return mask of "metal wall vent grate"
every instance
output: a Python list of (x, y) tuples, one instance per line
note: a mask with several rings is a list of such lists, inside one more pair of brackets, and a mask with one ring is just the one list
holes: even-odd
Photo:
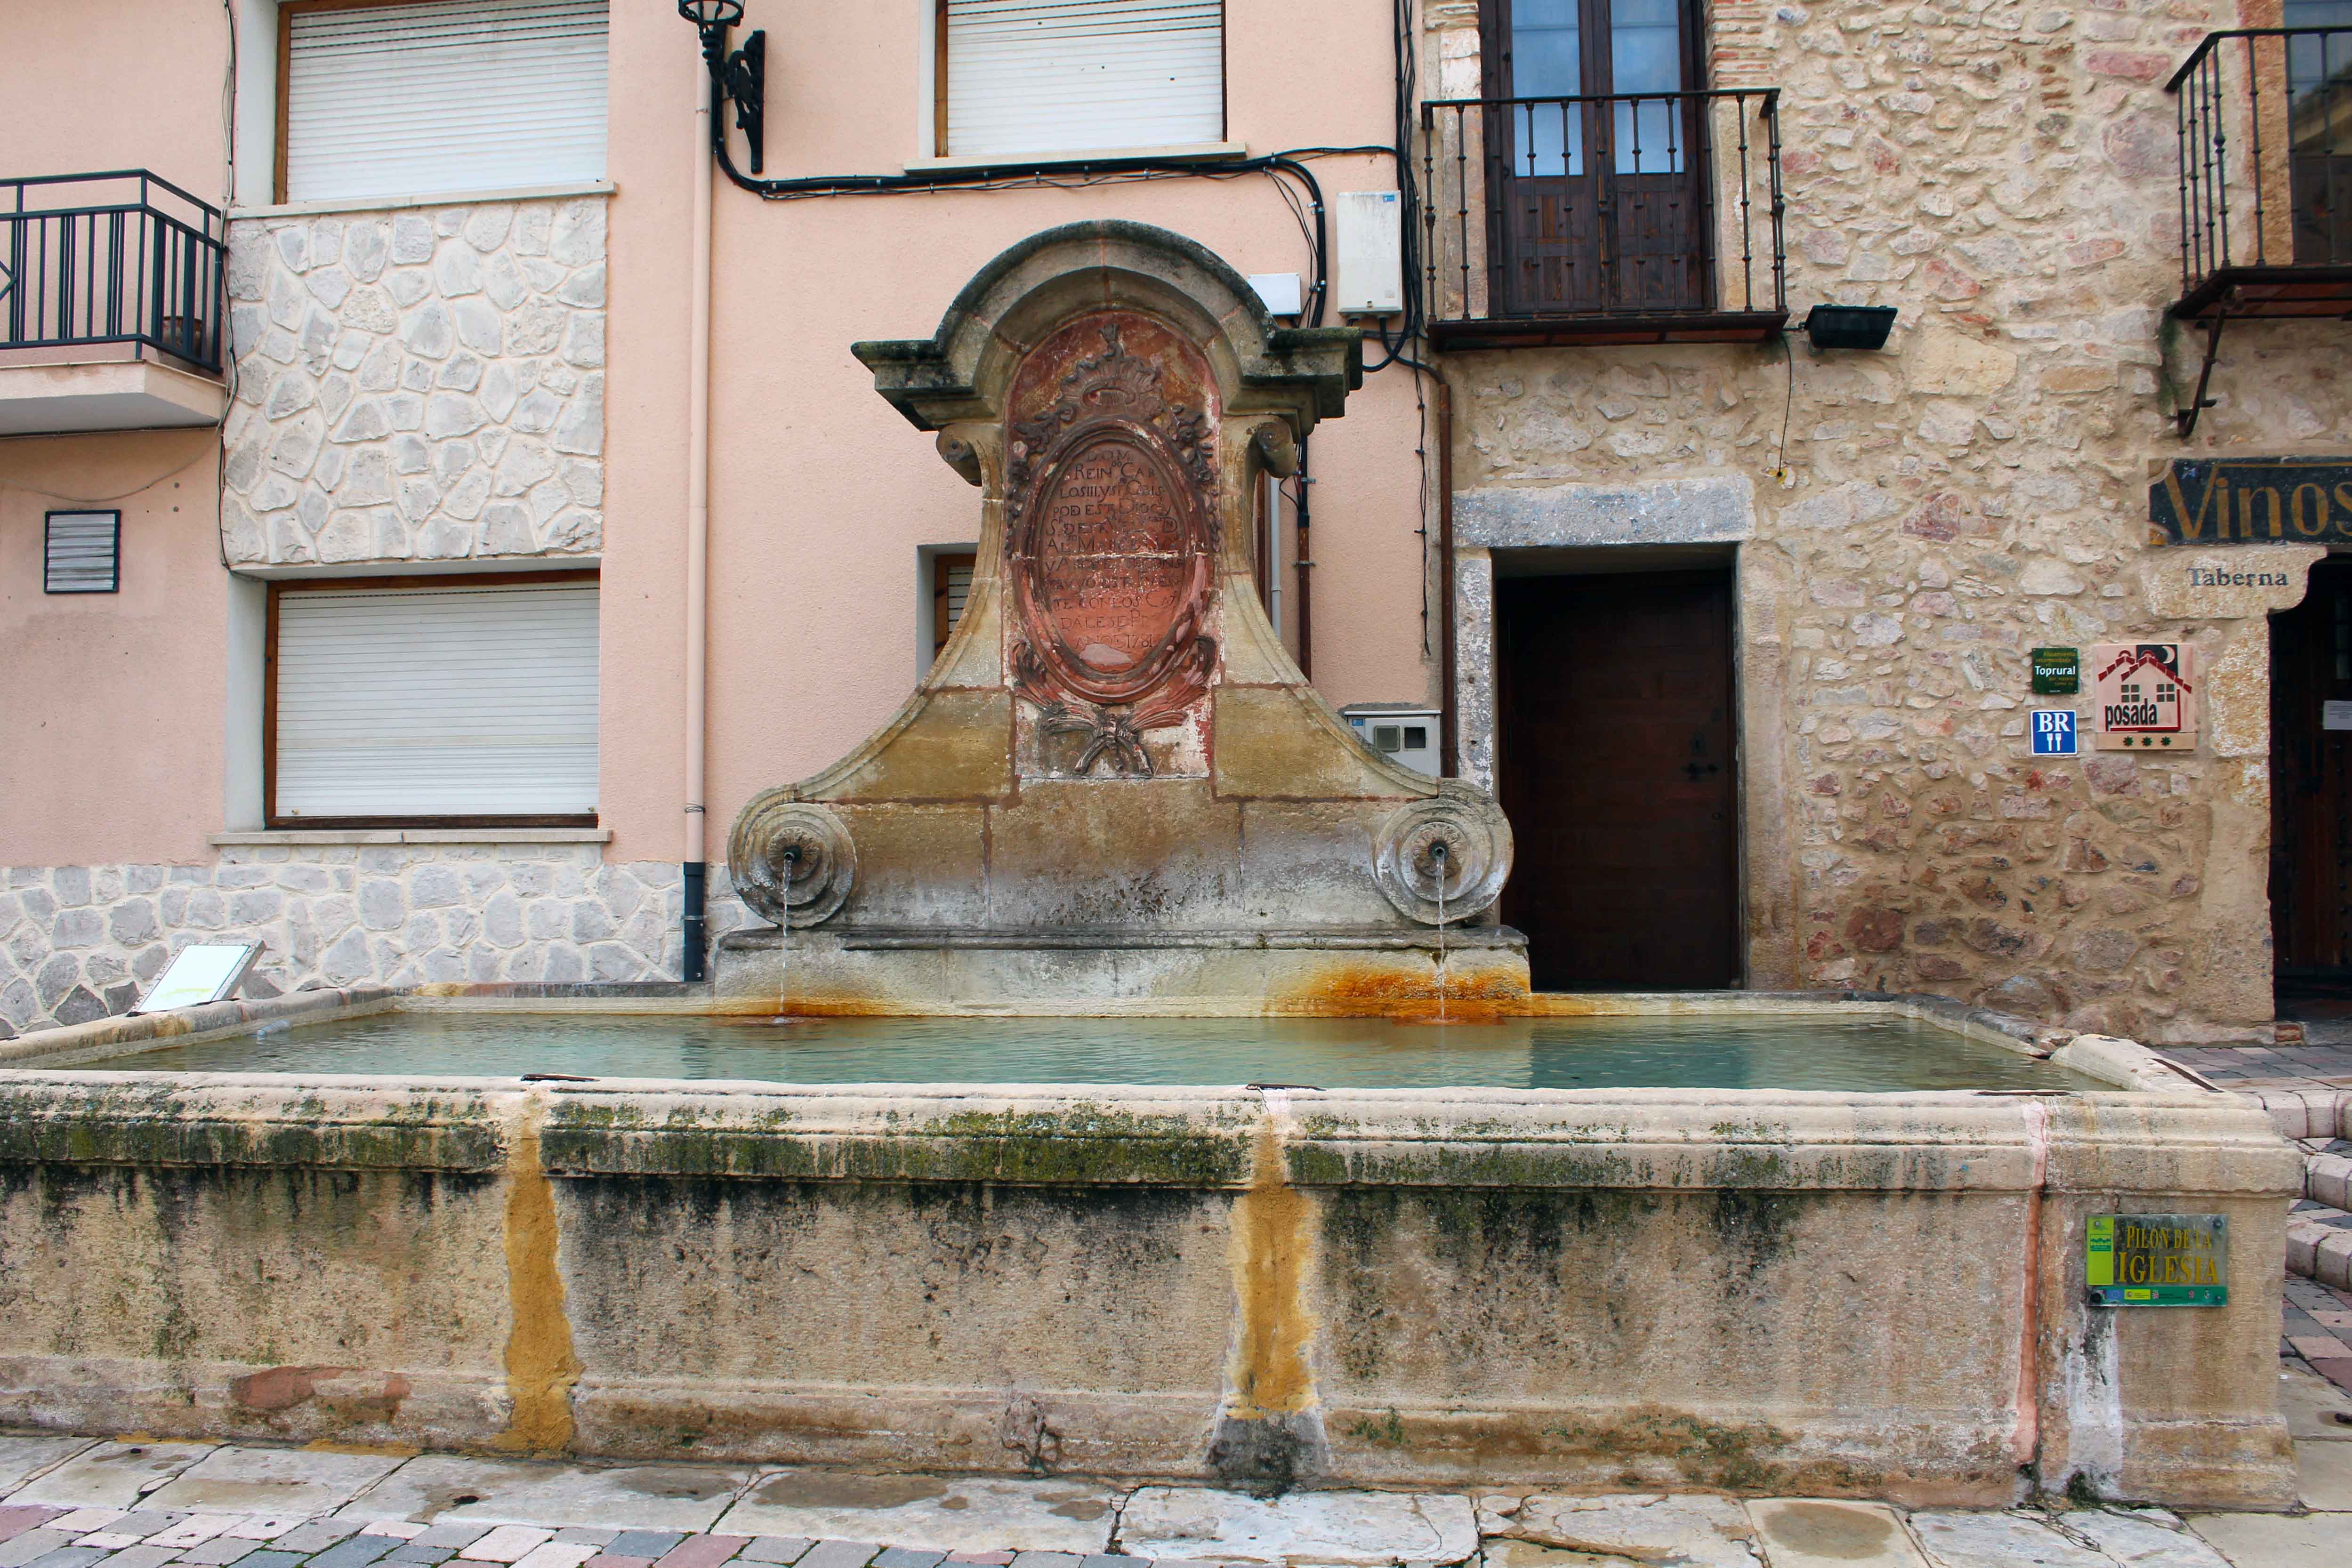
[(47, 512), (45, 546), (44, 591), (47, 593), (112, 593), (119, 590), (120, 511)]

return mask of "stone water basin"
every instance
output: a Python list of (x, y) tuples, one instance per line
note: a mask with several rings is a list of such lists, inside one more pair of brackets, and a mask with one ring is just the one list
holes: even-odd
[[(2294, 1488), (2274, 1359), (2284, 1207), (2300, 1164), (2256, 1106), (2185, 1078), (2132, 1042), (2041, 1030), (1923, 998), (1538, 998), (1545, 1016), (1447, 1029), (1334, 1020), (839, 1019), (786, 1025), (694, 1016), (683, 991), (516, 993), (325, 993), (86, 1026), (9, 1043), (0, 1088), (0, 1423), (189, 1436), (1313, 1485), (1544, 1485), (2000, 1502), (2031, 1487), (2188, 1505), (2285, 1506)], [(2081, 1260), (2090, 1215), (2226, 1213), (2232, 1249), (2227, 1307), (2132, 1312), (2087, 1305)]]
[(1871, 1092), (1958, 1090), (2092, 1090), (2111, 1087), (2100, 1079), (1925, 1018), (1885, 1011), (1780, 1010), (1496, 1019), (1455, 1026), (1370, 1019), (982, 1018), (809, 1019), (386, 1009), (325, 1023), (277, 1022), (257, 1030), (108, 1058), (112, 1071), (516, 1076), (530, 1073), (604, 1079), (736, 1080), (809, 1083), (976, 1083), (1160, 1085), (1278, 1083), (1328, 1089), (1449, 1088), (1580, 1089), (1642, 1087), (1791, 1089)]

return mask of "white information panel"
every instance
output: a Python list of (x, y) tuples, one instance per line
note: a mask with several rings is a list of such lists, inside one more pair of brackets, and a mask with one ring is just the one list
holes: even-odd
[(178, 953), (131, 1012), (144, 1013), (206, 1004), (232, 998), (250, 966), (262, 951), (262, 943), (194, 944)]

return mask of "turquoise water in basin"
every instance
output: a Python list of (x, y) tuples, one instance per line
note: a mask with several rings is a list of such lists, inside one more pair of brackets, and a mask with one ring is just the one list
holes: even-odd
[(535, 1073), (600, 1079), (755, 1080), (799, 1083), (971, 1082), (1150, 1085), (1282, 1084), (1327, 1088), (1474, 1087), (1587, 1089), (1637, 1087), (1768, 1088), (1874, 1092), (1947, 1090), (2099, 1090), (2112, 1086), (1918, 1020), (1880, 1016), (1769, 1014), (1521, 1019), (1444, 1026), (1360, 1019), (759, 1019), (499, 1012), (387, 1013), (151, 1051), (89, 1065), (110, 1071), (234, 1071), (511, 1077)]

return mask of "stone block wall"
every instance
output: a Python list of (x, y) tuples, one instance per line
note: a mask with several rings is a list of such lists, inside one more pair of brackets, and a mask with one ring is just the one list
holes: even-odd
[[(195, 941), (261, 940), (266, 946), (242, 993), (264, 997), (308, 988), (457, 981), (627, 981), (677, 977), (679, 965), (680, 870), (675, 862), (603, 863), (598, 844), (385, 844), (224, 847), (215, 864), (12, 867), (0, 873), (0, 1037), (124, 1012), (179, 948)], [(712, 939), (753, 919), (719, 874), (709, 897)]]
[[(1896, 305), (1902, 315), (1885, 352), (1812, 353), (1801, 334), (1761, 346), (1526, 350), (1454, 355), (1457, 501), (1510, 491), (1524, 510), (1573, 511), (1576, 492), (1752, 483), (1752, 534), (1738, 547), (1744, 577), (1776, 584), (1743, 658), (1778, 681), (1747, 685), (1780, 754), (1761, 760), (1789, 782), (1767, 821), (1748, 820), (1751, 948), (1770, 982), (1931, 990), (2135, 1038), (2193, 1038), (2255, 1030), (2270, 1019), (2267, 612), (2296, 602), (2315, 548), (2149, 549), (2147, 486), (2174, 456), (2352, 451), (2352, 332), (2336, 323), (2233, 323), (2193, 443), (2178, 440), (2169, 415), (2194, 384), (2201, 338), (2167, 324), (2163, 308), (2180, 293), (2173, 103), (2161, 84), (2208, 31), (2274, 22), (2205, 0), (1895, 5), (1789, 0), (1713, 20), (1719, 80), (1781, 88), (1790, 308), (1799, 320), (1812, 301)], [(2190, 642), (2204, 666), (2205, 736), (2197, 754), (2161, 759), (2101, 753), (2037, 764), (2025, 734), (2029, 648), (2146, 638)], [(1475, 6), (1432, 5), (1423, 78), (1468, 95), (1477, 84)], [(2285, 572), (2291, 590), (2192, 587), (2189, 566)], [(1779, 899), (1788, 920), (1761, 931), (1756, 910)], [(1769, 865), (1751, 857), (1777, 839), (1790, 849)]]
[(231, 225), (228, 272), (236, 400), (226, 423), (222, 528), (232, 565), (297, 565), (595, 554), (603, 540), (606, 201), (589, 198), (243, 220)]

